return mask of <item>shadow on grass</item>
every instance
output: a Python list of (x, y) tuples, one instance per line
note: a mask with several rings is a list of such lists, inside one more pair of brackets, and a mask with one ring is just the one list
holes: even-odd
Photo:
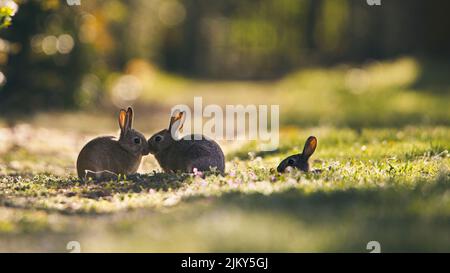
[[(132, 212), (128, 210), (106, 215), (95, 214), (87, 217), (81, 215), (62, 218), (70, 223), (79, 221), (78, 226), (73, 232), (89, 234), (86, 240), (95, 242), (96, 248), (106, 242), (117, 244), (115, 249), (123, 251), (123, 247), (141, 247), (142, 250), (183, 251), (205, 247), (210, 251), (293, 251), (297, 249), (305, 251), (343, 251), (368, 252), (365, 247), (369, 241), (380, 241), (383, 252), (398, 251), (450, 251), (450, 207), (448, 201), (450, 190), (450, 178), (447, 172), (434, 181), (420, 181), (412, 188), (394, 182), (385, 184), (394, 186), (355, 189), (350, 188), (332, 191), (316, 191), (310, 192), (302, 188), (267, 194), (243, 192), (225, 192), (219, 195), (204, 195), (187, 198), (175, 207), (164, 208), (164, 213), (158, 213), (157, 209), (139, 209)], [(80, 186), (81, 190), (91, 191), (91, 188), (108, 191), (108, 187), (112, 187), (109, 194), (135, 191), (140, 192), (158, 188), (168, 192), (173, 187), (180, 186), (183, 180), (178, 175), (156, 173), (147, 175), (138, 175), (122, 182), (94, 184), (90, 182)], [(55, 181), (45, 184), (59, 190), (75, 188), (79, 181), (65, 181), (57, 187)], [(98, 225), (100, 234), (107, 232), (109, 237), (102, 237), (93, 231)], [(16, 185), (25, 189), (27, 185)], [(91, 198), (98, 198), (97, 194)], [(33, 240), (39, 237), (34, 235)]]
[[(96, 199), (120, 193), (136, 193), (147, 192), (151, 190), (158, 191), (169, 191), (178, 189), (183, 185), (190, 176), (189, 174), (155, 173), (149, 174), (137, 174), (128, 176), (124, 179), (105, 181), (95, 181), (83, 182), (79, 180), (68, 180), (69, 187), (73, 187), (73, 183), (78, 183), (86, 189), (81, 193), (81, 197)], [(76, 195), (73, 191), (71, 194)]]
[[(365, 248), (367, 243), (374, 240), (380, 242), (384, 251), (450, 251), (450, 206), (444, 201), (450, 192), (450, 180), (448, 175), (443, 175), (436, 181), (422, 181), (413, 189), (403, 186), (396, 186), (383, 189), (350, 189), (331, 192), (319, 192), (309, 193), (296, 189), (268, 195), (258, 194), (228, 193), (215, 200), (210, 206), (216, 209), (231, 209), (236, 208), (246, 215), (262, 214), (266, 217), (283, 215), (288, 219), (301, 223), (305, 231), (310, 232), (319, 231), (324, 232), (332, 237), (325, 247), (329, 251), (349, 251), (366, 252)], [(256, 228), (280, 230), (279, 223), (267, 221), (268, 226)], [(188, 201), (200, 201), (202, 198), (193, 198)], [(303, 235), (293, 233), (292, 238)]]
[(21, 206), (9, 201), (17, 198), (40, 199), (58, 195), (62, 195), (66, 197), (72, 197), (76, 196), (95, 200), (117, 194), (135, 193), (148, 192), (152, 190), (157, 191), (170, 191), (175, 190), (182, 186), (190, 176), (189, 174), (177, 174), (157, 173), (156, 172), (149, 174), (138, 174), (129, 176), (124, 179), (105, 181), (82, 181), (75, 177), (59, 177), (48, 174), (32, 175), (34, 174), (11, 174), (7, 176), (0, 176), (0, 180), (2, 183), (2, 187), (11, 189), (10, 195), (0, 195), (0, 204), (9, 207), (16, 207), (20, 208)]

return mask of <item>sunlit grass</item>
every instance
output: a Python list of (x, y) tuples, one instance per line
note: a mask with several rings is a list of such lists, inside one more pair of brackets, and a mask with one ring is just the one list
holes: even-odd
[[(84, 251), (350, 251), (365, 252), (367, 241), (379, 240), (383, 251), (449, 251), (450, 205), (450, 119), (448, 86), (442, 83), (427, 87), (422, 78), (426, 68), (418, 61), (409, 57), (391, 61), (354, 66), (343, 65), (331, 68), (308, 68), (271, 82), (223, 82), (194, 80), (163, 73), (141, 61), (132, 61), (125, 71), (140, 81), (143, 89), (134, 105), (136, 109), (135, 127), (149, 135), (166, 126), (170, 107), (177, 104), (192, 105), (194, 96), (202, 96), (204, 104), (280, 104), (281, 142), (277, 150), (270, 152), (261, 151), (259, 142), (221, 143), (227, 158), (227, 175), (202, 178), (185, 174), (163, 174), (152, 155), (145, 158), (138, 174), (115, 181), (82, 183), (75, 176), (75, 162), (78, 152), (88, 140), (98, 135), (117, 135), (116, 108), (97, 109), (91, 112), (40, 113), (32, 117), (0, 121), (0, 251), (64, 251), (67, 241), (79, 240)], [(305, 174), (297, 171), (280, 175), (275, 172), (276, 165), (286, 156), (300, 152), (308, 135), (318, 136), (318, 148), (312, 159), (313, 168), (322, 172)], [(122, 75), (110, 75), (110, 89)], [(111, 91), (105, 100), (115, 95)]]
[[(361, 131), (321, 127), (300, 130), (293, 128), (282, 131), (282, 142), (278, 151), (267, 154), (257, 150), (257, 145), (250, 143), (227, 153), (227, 175), (202, 178), (189, 175), (175, 175), (152, 172), (157, 165), (151, 156), (146, 159), (140, 174), (118, 181), (81, 183), (74, 176), (74, 158), (68, 159), (71, 149), (64, 149), (75, 140), (59, 143), (63, 151), (52, 158), (28, 152), (34, 146), (33, 142), (20, 144), (22, 152), (6, 150), (0, 162), (0, 198), (2, 215), (0, 219), (0, 240), (3, 250), (42, 250), (63, 251), (67, 240), (80, 240), (87, 251), (297, 251), (365, 251), (365, 244), (371, 240), (380, 240), (386, 251), (407, 250), (448, 250), (448, 232), (450, 215), (449, 196), (450, 143), (448, 127), (410, 127), (402, 129), (365, 129)], [(300, 151), (308, 134), (318, 135), (319, 148), (313, 158), (313, 168), (323, 170), (320, 174), (305, 174), (297, 171), (280, 175), (273, 170), (284, 156)], [(33, 164), (40, 165), (43, 161), (53, 166), (55, 175), (40, 168), (30, 168)], [(50, 239), (46, 246), (41, 245), (41, 237)]]

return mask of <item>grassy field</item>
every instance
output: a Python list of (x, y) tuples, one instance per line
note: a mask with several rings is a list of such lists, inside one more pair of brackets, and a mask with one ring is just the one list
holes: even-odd
[[(135, 124), (148, 135), (166, 124), (167, 111), (172, 104), (192, 102), (193, 95), (204, 96), (206, 103), (279, 104), (281, 108), (281, 144), (276, 151), (269, 153), (259, 151), (257, 142), (235, 143), (221, 143), (227, 158), (227, 176), (208, 176), (204, 178), (186, 174), (163, 174), (152, 156), (146, 157), (137, 175), (110, 182), (79, 182), (75, 176), (75, 161), (78, 152), (88, 140), (98, 134), (115, 134), (116, 118), (110, 115), (93, 115), (89, 113), (42, 113), (31, 118), (0, 122), (0, 177), (0, 251), (48, 251), (65, 252), (68, 241), (80, 241), (82, 251), (164, 251), (169, 252), (200, 251), (365, 252), (368, 241), (380, 241), (382, 251), (450, 251), (450, 121), (448, 85), (420, 85), (423, 67), (413, 59), (402, 59), (391, 62), (371, 64), (363, 67), (342, 67), (302, 71), (271, 83), (221, 83), (199, 82), (162, 76), (144, 91)], [(308, 135), (316, 135), (319, 141), (318, 148), (312, 159), (313, 167), (323, 172), (306, 174), (296, 171), (278, 175), (273, 169), (286, 156), (300, 151)], [(164, 102), (156, 108), (158, 90), (166, 90)]]

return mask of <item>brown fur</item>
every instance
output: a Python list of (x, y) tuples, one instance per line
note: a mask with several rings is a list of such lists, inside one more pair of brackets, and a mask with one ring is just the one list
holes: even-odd
[[(200, 140), (195, 140), (193, 134), (189, 140), (181, 139), (177, 140), (173, 138), (171, 132), (172, 126), (176, 126), (175, 130), (179, 130), (183, 125), (182, 121), (184, 113), (182, 112), (172, 116), (169, 129), (165, 129), (153, 135), (148, 141), (150, 154), (153, 153), (158, 162), (165, 172), (175, 172), (179, 171), (188, 173), (193, 172), (194, 168), (200, 171), (209, 171), (212, 167), (222, 174), (225, 172), (225, 158), (222, 150), (217, 143), (202, 136)], [(163, 139), (157, 142), (157, 138), (161, 138)]]
[[(78, 156), (77, 163), (77, 172), (80, 179), (84, 180), (89, 178), (98, 179), (110, 179), (115, 177), (120, 174), (127, 175), (134, 174), (138, 169), (143, 155), (148, 154), (148, 148), (146, 139), (142, 134), (132, 129), (132, 122), (133, 114), (130, 107), (128, 111), (122, 110), (119, 115), (119, 124), (121, 131), (119, 140), (115, 140), (114, 137), (99, 137), (92, 140), (85, 145)], [(140, 144), (134, 143), (135, 139), (140, 139)], [(124, 117), (124, 111), (126, 114)]]

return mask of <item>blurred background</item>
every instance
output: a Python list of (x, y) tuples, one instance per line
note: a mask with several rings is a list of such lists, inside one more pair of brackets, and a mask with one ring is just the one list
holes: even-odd
[[(383, 242), (382, 251), (449, 251), (450, 241), (450, 132), (450, 0), (381, 0), (381, 6), (369, 6), (366, 0), (16, 0), (0, 0), (0, 251), (66, 251), (66, 241), (80, 240), (84, 251), (217, 251), (221, 252), (302, 251), (366, 251), (366, 243), (375, 239)], [(117, 116), (118, 108), (132, 105), (135, 109), (135, 127), (147, 136), (167, 126), (170, 108), (178, 104), (193, 105), (195, 96), (202, 96), (204, 105), (280, 105), (280, 148), (272, 153), (260, 151), (258, 142), (220, 144), (227, 158), (227, 176), (187, 177), (162, 173), (153, 155), (144, 159), (138, 175), (129, 181), (80, 183), (75, 177), (75, 162), (80, 149), (91, 139), (100, 135), (118, 135)], [(311, 163), (324, 171), (320, 174), (293, 173), (277, 175), (271, 170), (286, 156), (300, 152), (308, 135), (318, 136), (319, 145)]]
[[(10, 125), (21, 119), (41, 119), (50, 127), (60, 115), (62, 126), (70, 120), (69, 113), (98, 113), (95, 117), (88, 115), (90, 119), (100, 118), (106, 112), (109, 120), (118, 107), (133, 105), (147, 118), (139, 124), (147, 128), (166, 123), (166, 117), (171, 106), (179, 103), (192, 104), (194, 95), (203, 96), (205, 103), (226, 104), (280, 104), (283, 125), (327, 125), (356, 127), (369, 126), (398, 126), (421, 123), (448, 125), (450, 121), (448, 108), (449, 96), (450, 19), (446, 12), (450, 7), (449, 1), (432, 1), (410, 0), (383, 1), (381, 6), (370, 6), (363, 0), (257, 0), (249, 1), (227, 0), (106, 0), (80, 1), (81, 5), (70, 5), (64, 0), (3, 0), (1, 16), (3, 25), (0, 31), (0, 95), (1, 119)], [(12, 1), (18, 6), (12, 13), (5, 9)], [(51, 122), (46, 118), (49, 113), (60, 113)], [(160, 121), (157, 113), (164, 113), (164, 122)], [(92, 130), (91, 125), (81, 129)]]

